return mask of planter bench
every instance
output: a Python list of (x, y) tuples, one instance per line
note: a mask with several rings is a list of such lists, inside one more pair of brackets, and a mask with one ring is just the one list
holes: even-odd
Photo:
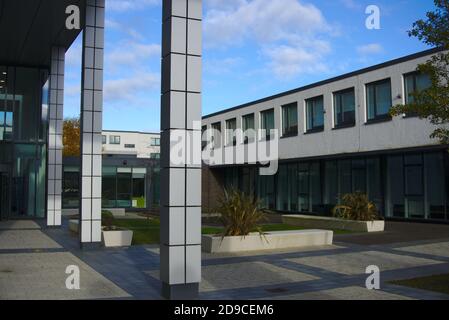
[[(105, 247), (114, 247), (131, 246), (132, 242), (133, 235), (133, 231), (129, 230), (116, 230), (106, 231), (102, 230), (102, 240)], [(69, 220), (69, 230), (75, 233), (79, 233), (79, 220)]]
[(202, 235), (202, 251), (209, 253), (225, 253), (251, 251), (271, 250), (278, 249), (297, 248), (315, 246), (331, 245), (333, 240), (333, 232), (326, 230), (300, 230), (296, 231), (282, 231), (266, 232), (263, 237), (258, 233), (252, 233), (245, 237), (237, 236), (221, 238), (221, 236), (207, 235)]
[(347, 220), (331, 217), (310, 216), (306, 215), (283, 215), (282, 217), (283, 223), (291, 225), (304, 227), (307, 228), (337, 229), (359, 232), (379, 232), (384, 231), (385, 224), (385, 220), (365, 221), (361, 221)]

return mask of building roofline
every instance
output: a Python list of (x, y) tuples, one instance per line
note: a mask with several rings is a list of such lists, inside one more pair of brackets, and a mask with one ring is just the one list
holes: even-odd
[(320, 86), (369, 72), (401, 63), (419, 58), (436, 53), (446, 50), (443, 48), (437, 47), (398, 58), (384, 62), (379, 64), (364, 68), (354, 71), (338, 76), (327, 79), (314, 83), (297, 88), (250, 102), (206, 115), (201, 118), (206, 119), (222, 114), (226, 113), (271, 100), (296, 93)]
[(160, 132), (150, 132), (136, 131), (118, 130), (111, 130), (103, 129), (102, 132), (114, 133), (128, 133), (145, 134), (160, 135)]

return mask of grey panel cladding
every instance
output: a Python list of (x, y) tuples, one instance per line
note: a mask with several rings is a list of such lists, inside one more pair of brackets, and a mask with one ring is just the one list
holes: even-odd
[(105, 0), (88, 0), (86, 7), (86, 23), (83, 35), (82, 81), (81, 112), (81, 179), (80, 224), (81, 228), (80, 237), (81, 243), (93, 243), (101, 241), (101, 201), (102, 179), (102, 120), (103, 98), (103, 77), (104, 41)]
[(49, 83), (49, 119), (48, 142), (47, 177), (47, 226), (61, 226), (62, 190), (62, 160), (63, 138), (63, 109), (64, 87), (65, 51), (63, 47), (53, 47), (51, 53), (51, 61)]
[(192, 154), (196, 151), (201, 152), (201, 113), (202, 49), (202, 0), (174, 0), (163, 2), (163, 25), (161, 123), (161, 265), (161, 280), (168, 285), (177, 285), (199, 283), (201, 278), (201, 162), (192, 163)]

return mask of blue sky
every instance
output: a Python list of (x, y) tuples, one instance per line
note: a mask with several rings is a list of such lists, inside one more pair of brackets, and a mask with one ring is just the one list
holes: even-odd
[[(204, 0), (203, 71), (203, 115), (207, 114), (358, 69), (423, 50), (428, 48), (416, 39), (408, 37), (407, 32), (415, 20), (425, 17), (425, 12), (435, 9), (432, 0), (393, 1), (389, 0), (364, 1), (356, 0)], [(105, 129), (159, 132), (160, 105), (161, 0), (107, 0), (104, 86), (105, 85), (103, 124)], [(81, 36), (67, 52), (65, 95), (65, 117), (78, 116), (80, 107)], [(365, 8), (373, 3), (380, 8), (381, 30), (368, 30), (365, 26)]]

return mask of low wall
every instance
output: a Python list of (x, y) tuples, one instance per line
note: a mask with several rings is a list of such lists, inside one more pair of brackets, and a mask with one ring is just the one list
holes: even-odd
[(300, 226), (306, 228), (338, 229), (351, 231), (358, 232), (379, 232), (384, 231), (385, 223), (383, 220), (367, 221), (361, 221), (347, 220), (330, 217), (311, 216), (303, 215), (283, 215), (282, 217), (283, 223), (296, 226)]
[(269, 250), (295, 248), (316, 246), (331, 245), (333, 240), (333, 232), (326, 230), (300, 230), (296, 231), (285, 231), (267, 232), (262, 236), (258, 233), (252, 233), (245, 237), (238, 236), (221, 238), (221, 236), (205, 235), (202, 236), (202, 251), (209, 253), (222, 253)]

